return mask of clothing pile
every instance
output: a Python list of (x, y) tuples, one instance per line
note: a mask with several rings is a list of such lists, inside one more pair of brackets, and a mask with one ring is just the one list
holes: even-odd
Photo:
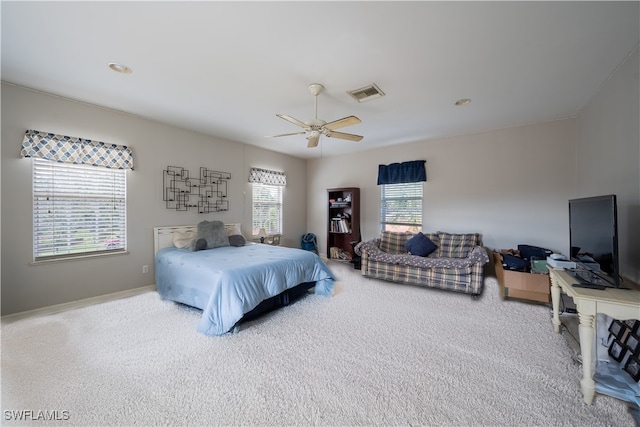
[[(548, 249), (530, 245), (523, 244), (519, 244), (517, 249), (509, 249), (501, 252), (503, 269), (507, 270), (536, 273), (547, 273), (546, 268), (544, 265), (548, 256), (552, 254), (552, 251)], [(535, 262), (537, 261), (545, 261), (543, 262)]]

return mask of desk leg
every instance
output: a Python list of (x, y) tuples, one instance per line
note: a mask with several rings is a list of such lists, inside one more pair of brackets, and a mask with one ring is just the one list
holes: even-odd
[(551, 292), (553, 312), (553, 317), (552, 321), (556, 333), (560, 333), (561, 322), (559, 316), (559, 305), (561, 297), (561, 289), (556, 280), (555, 275), (551, 274), (550, 276), (551, 282)]
[(594, 324), (595, 318), (593, 315), (587, 315), (579, 312), (579, 333), (581, 353), (582, 359), (583, 377), (580, 383), (585, 403), (590, 404), (592, 403), (595, 393), (595, 383), (593, 379), (594, 338), (595, 334)]

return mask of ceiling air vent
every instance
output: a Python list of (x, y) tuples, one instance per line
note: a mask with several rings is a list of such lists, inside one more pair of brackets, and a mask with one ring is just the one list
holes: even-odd
[(375, 98), (381, 97), (385, 95), (375, 84), (371, 84), (371, 85), (358, 89), (349, 92), (347, 93), (357, 101), (361, 102), (369, 100)]

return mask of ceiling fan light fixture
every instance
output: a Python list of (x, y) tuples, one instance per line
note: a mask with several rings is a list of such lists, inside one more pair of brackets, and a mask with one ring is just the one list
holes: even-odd
[(354, 99), (359, 102), (362, 102), (381, 97), (386, 95), (375, 83), (371, 84), (371, 85), (347, 92)]
[(124, 74), (131, 74), (133, 70), (129, 67), (125, 65), (117, 63), (108, 63), (109, 68), (116, 72)]
[(455, 101), (454, 104), (456, 106), (461, 106), (468, 105), (471, 101), (471, 99), (465, 98)]

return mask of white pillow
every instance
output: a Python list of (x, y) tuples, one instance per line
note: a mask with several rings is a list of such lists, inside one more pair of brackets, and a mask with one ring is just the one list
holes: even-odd
[(178, 248), (190, 248), (192, 242), (196, 237), (197, 233), (194, 229), (194, 231), (186, 231), (182, 232), (176, 231), (173, 232), (173, 244)]
[(225, 224), (225, 229), (228, 236), (238, 235), (242, 235), (241, 228), (241, 224), (239, 223), (235, 223), (233, 224)]

